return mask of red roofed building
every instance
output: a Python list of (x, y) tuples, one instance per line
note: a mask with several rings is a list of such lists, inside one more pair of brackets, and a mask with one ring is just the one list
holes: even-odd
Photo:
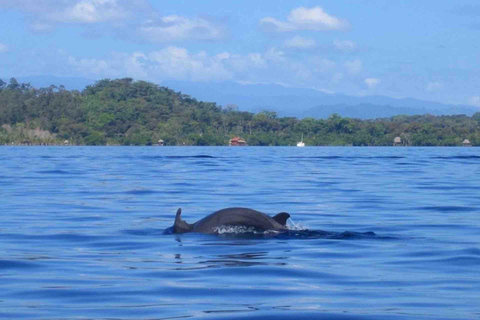
[(229, 146), (247, 146), (247, 142), (243, 139), (239, 137), (235, 137), (229, 140)]

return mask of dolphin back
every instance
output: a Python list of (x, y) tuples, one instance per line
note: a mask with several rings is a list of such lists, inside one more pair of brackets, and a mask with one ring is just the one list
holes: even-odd
[(286, 222), (290, 215), (284, 212), (278, 214), (273, 218), (261, 212), (247, 208), (226, 208), (213, 213), (193, 224), (193, 232), (208, 233), (217, 233), (219, 227), (226, 226), (240, 226), (262, 230), (286, 230)]

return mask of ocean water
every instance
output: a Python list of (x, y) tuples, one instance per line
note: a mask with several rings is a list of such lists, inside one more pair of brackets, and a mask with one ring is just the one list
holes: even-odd
[[(169, 319), (192, 318), (217, 319), (480, 319), (480, 148), (453, 148), (207, 147), (0, 147), (0, 319)], [(219, 209), (233, 206), (249, 207), (270, 214), (286, 211), (291, 214), (290, 231), (282, 234), (229, 233), (218, 235), (187, 234), (166, 236), (163, 231), (172, 225), (176, 210), (181, 207), (183, 219), (191, 223)]]

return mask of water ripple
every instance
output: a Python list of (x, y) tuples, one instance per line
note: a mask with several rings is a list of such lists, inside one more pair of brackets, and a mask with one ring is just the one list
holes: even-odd
[[(480, 292), (480, 223), (478, 217), (480, 180), (477, 148), (285, 148), (95, 147), (41, 148), (5, 147), (0, 158), (0, 209), (0, 319), (155, 319), (194, 318), (230, 319), (450, 319), (480, 319), (478, 299)], [(221, 208), (234, 206), (249, 207), (271, 214), (286, 210), (299, 227), (284, 233), (228, 233), (216, 236), (198, 234), (164, 235), (164, 230), (172, 225), (175, 211), (181, 206), (188, 214), (188, 221), (195, 221)]]

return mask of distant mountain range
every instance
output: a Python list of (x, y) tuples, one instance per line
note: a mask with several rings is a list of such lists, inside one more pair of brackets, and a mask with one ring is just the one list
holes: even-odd
[(224, 106), (230, 104), (236, 104), (240, 110), (254, 112), (265, 110), (277, 112), (279, 116), (326, 118), (335, 112), (342, 116), (363, 119), (371, 119), (394, 116), (399, 114), (410, 115), (423, 114), (442, 115), (465, 114), (470, 116), (480, 109), (466, 105), (458, 105), (444, 104), (436, 102), (419, 100), (411, 98), (401, 99), (396, 99), (384, 96), (369, 96), (359, 97), (340, 94), (329, 94), (312, 89), (283, 87), (279, 85), (265, 84), (246, 85), (233, 82), (207, 83), (197, 83), (185, 81), (165, 81), (162, 85), (189, 95), (199, 100), (212, 101)]
[[(88, 85), (94, 84), (96, 80), (93, 80), (81, 77), (60, 77), (45, 75), (40, 76), (16, 77), (14, 78), (20, 83), (29, 83), (33, 86), (37, 88), (48, 87), (51, 85), (59, 86), (62, 85), (68, 90), (77, 90), (81, 91)], [(9, 79), (0, 77), (3, 80), (8, 83)]]
[[(201, 101), (215, 102), (219, 105), (225, 106), (230, 104), (237, 105), (240, 111), (259, 112), (264, 110), (275, 111), (281, 117), (288, 116), (300, 118), (308, 117), (321, 118), (326, 118), (335, 112), (341, 116), (364, 119), (371, 119), (389, 117), (401, 114), (408, 115), (424, 114), (441, 115), (466, 114), (470, 116), (480, 109), (466, 105), (460, 105), (444, 104), (436, 102), (419, 100), (411, 98), (397, 99), (384, 96), (369, 96), (359, 97), (340, 94), (329, 94), (312, 89), (287, 87), (271, 84), (240, 84), (232, 81), (216, 82), (197, 82), (168, 80), (159, 85), (181, 92)], [(16, 78), (20, 83), (29, 82), (35, 87), (47, 87), (52, 84), (58, 86), (63, 84), (67, 90), (82, 90), (88, 85), (92, 84), (96, 81), (79, 77), (32, 76)], [(3, 80), (8, 82), (8, 78)]]

